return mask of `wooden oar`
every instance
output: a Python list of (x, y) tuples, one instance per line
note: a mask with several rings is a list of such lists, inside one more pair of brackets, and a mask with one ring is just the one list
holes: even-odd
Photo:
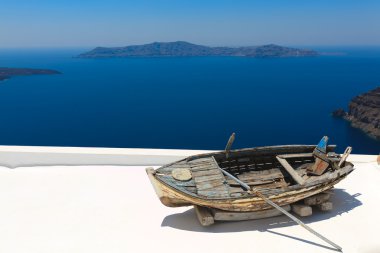
[(229, 139), (226, 145), (225, 150), (226, 158), (230, 157), (229, 156), (229, 153), (232, 145), (235, 139), (235, 133), (232, 133), (232, 134)]
[(335, 248), (340, 251), (342, 251), (342, 247), (341, 247), (325, 237), (314, 230), (305, 224), (300, 220), (276, 204), (268, 198), (263, 195), (259, 190), (253, 187), (252, 188), (247, 184), (243, 182), (234, 176), (223, 169), (219, 167), (214, 157), (213, 158), (213, 159), (218, 168), (222, 171), (223, 174), (232, 179), (238, 183), (249, 193), (257, 196), (264, 200), (265, 202), (281, 212), (290, 218), (304, 228), (310, 232), (326, 242), (331, 245)]

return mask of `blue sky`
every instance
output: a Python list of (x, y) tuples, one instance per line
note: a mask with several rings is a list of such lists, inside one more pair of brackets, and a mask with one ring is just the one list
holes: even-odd
[(184, 40), (199, 44), (235, 46), (254, 45), (273, 43), (284, 45), (380, 45), (380, 1), (372, 0), (269, 0), (256, 1), (252, 0), (220, 0), (216, 1), (202, 0), (109, 0), (105, 1), (93, 0), (0, 0), (0, 47), (74, 47), (119, 46), (157, 41), (169, 41)]

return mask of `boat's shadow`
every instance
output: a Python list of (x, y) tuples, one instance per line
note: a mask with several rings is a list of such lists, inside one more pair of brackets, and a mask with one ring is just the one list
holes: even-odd
[[(311, 241), (277, 232), (270, 229), (298, 225), (293, 221), (284, 215), (275, 217), (257, 220), (221, 222), (217, 222), (211, 226), (207, 227), (204, 227), (199, 224), (194, 209), (190, 209), (182, 213), (174, 214), (165, 217), (161, 225), (164, 227), (171, 227), (177, 229), (197, 232), (216, 233), (223, 233), (247, 231), (254, 231), (267, 232), (303, 242), (331, 250), (336, 250), (333, 248)], [(328, 212), (322, 212), (313, 207), (313, 216), (300, 218), (304, 223), (309, 224), (319, 221), (329, 219), (333, 217), (347, 213), (362, 204), (357, 198), (362, 193), (357, 193), (353, 195), (348, 194), (344, 189), (334, 189), (333, 194), (330, 200), (333, 204), (333, 210)]]
[[(167, 227), (171, 227), (177, 229), (197, 232), (220, 233), (232, 232), (251, 231), (255, 230), (260, 231), (267, 231), (274, 228), (284, 227), (296, 225), (296, 223), (284, 215), (275, 217), (257, 220), (240, 221), (218, 222), (208, 227), (204, 227), (199, 224), (194, 209), (190, 209), (182, 213), (173, 214), (165, 217), (160, 226)], [(333, 194), (330, 200), (333, 204), (333, 211), (323, 212), (319, 211), (313, 208), (313, 215), (309, 217), (302, 217), (301, 220), (307, 224), (322, 220), (326, 220), (336, 216), (344, 214), (363, 204), (356, 198), (362, 194), (358, 193), (352, 195), (348, 194), (344, 189), (334, 189)]]

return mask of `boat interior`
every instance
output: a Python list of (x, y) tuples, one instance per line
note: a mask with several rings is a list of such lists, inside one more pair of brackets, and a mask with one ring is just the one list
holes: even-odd
[[(232, 150), (228, 153), (224, 152), (220, 152), (190, 157), (184, 160), (162, 167), (157, 170), (157, 176), (164, 181), (182, 190), (202, 197), (215, 198), (241, 197), (247, 194), (239, 183), (223, 174), (221, 168), (230, 174), (252, 187), (258, 188), (263, 192), (284, 191), (288, 186), (297, 185), (301, 180), (305, 180), (316, 175), (309, 174), (307, 169), (314, 165), (317, 159), (313, 152), (317, 146), (293, 145), (291, 146), (266, 147), (238, 150)], [(189, 176), (183, 178), (172, 173), (175, 171), (182, 171), (190, 171)], [(284, 160), (298, 175), (290, 174), (284, 165)], [(335, 146), (326, 146), (326, 152), (334, 152)], [(287, 157), (283, 159), (278, 159), (281, 155)]]

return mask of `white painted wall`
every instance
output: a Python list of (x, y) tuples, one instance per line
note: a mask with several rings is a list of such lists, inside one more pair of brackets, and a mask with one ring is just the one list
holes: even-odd
[(161, 165), (175, 161), (184, 158), (188, 156), (202, 153), (213, 152), (206, 150), (189, 150), (167, 149), (146, 149), (114, 148), (95, 148), (73, 147), (49, 147), (27, 146), (0, 146), (0, 165), (11, 168), (37, 166), (68, 165), (126, 165), (130, 166), (135, 165)]
[[(122, 148), (95, 148), (73, 147), (49, 147), (27, 146), (0, 146), (0, 166), (12, 168), (20, 167), (43, 166), (64, 165), (68, 166), (75, 165), (116, 165), (129, 166), (142, 165), (146, 166), (155, 165), (163, 165), (192, 155), (211, 152), (215, 152), (210, 150), (190, 150), (168, 149), (144, 149)], [(373, 155), (350, 155), (348, 160), (359, 163), (376, 162), (377, 156)]]

